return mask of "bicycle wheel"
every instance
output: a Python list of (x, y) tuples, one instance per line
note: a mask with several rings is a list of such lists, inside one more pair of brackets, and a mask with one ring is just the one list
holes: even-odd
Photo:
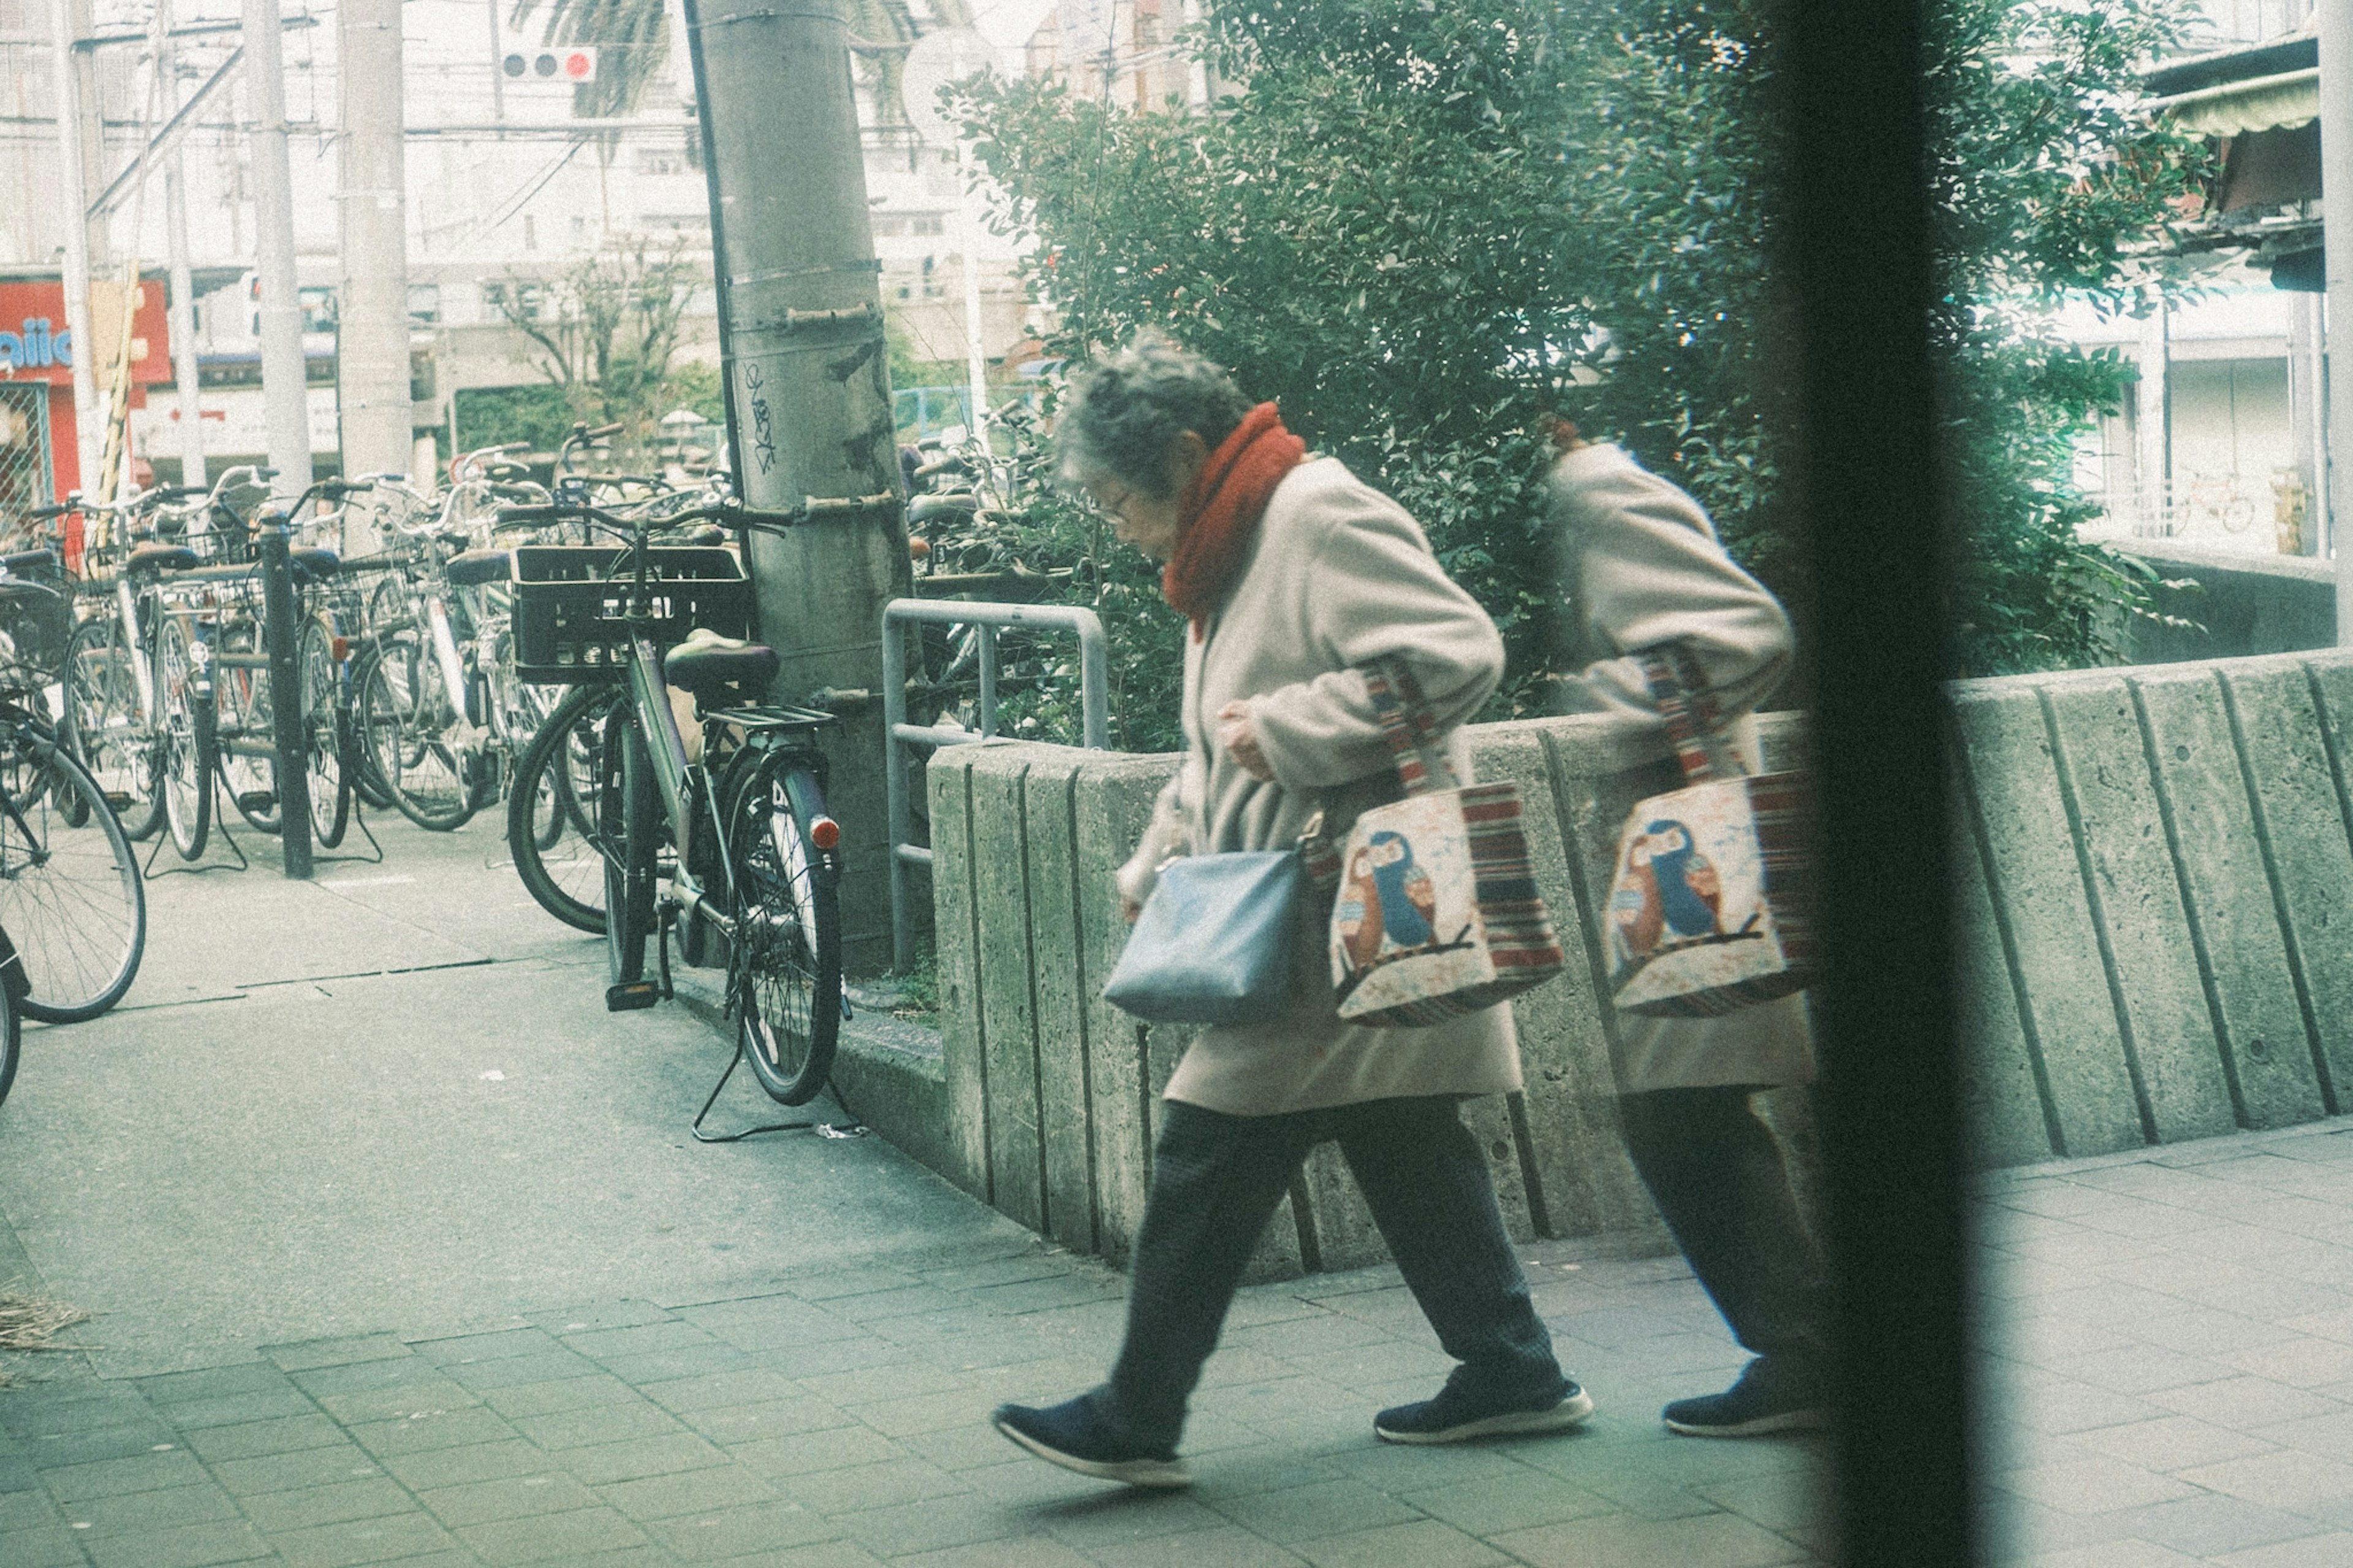
[(306, 620), (298, 637), (297, 654), (302, 715), (306, 737), (309, 808), (313, 841), (320, 848), (338, 847), (346, 832), (351, 803), (351, 785), (338, 715), (339, 674), (328, 629), (322, 621)]
[(430, 648), (407, 633), (380, 642), (375, 665), (376, 677), (361, 691), (360, 723), (364, 746), (398, 810), (429, 831), (452, 831), (470, 817), (476, 805), (473, 784), (445, 735), (453, 721)]
[(354, 763), (351, 770), (354, 797), (376, 810), (396, 810), (392, 792), (369, 745), (364, 716), (371, 700), (379, 700), (388, 707), (392, 701), (387, 692), (379, 699), (371, 699), (371, 687), (383, 680), (378, 653), (372, 647), (354, 656), (350, 671), (350, 710), (346, 716), (348, 748)]
[[(4, 1104), (16, 1076), (21, 1047), (21, 1021), (18, 1006), (7, 987), (0, 984), (0, 1102)], [(5, 932), (0, 932), (0, 943), (5, 943)]]
[(617, 702), (606, 717), (598, 759), (598, 818), (607, 852), (604, 858), (605, 926), (608, 952), (608, 980), (613, 986), (631, 986), (643, 980), (646, 940), (653, 928), (658, 848), (658, 807), (650, 760), (631, 704)]
[(834, 875), (810, 843), (784, 785), (790, 763), (773, 762), (754, 771), (733, 801), (729, 847), (735, 873), (735, 937), (731, 945), (732, 993), (739, 998), (739, 1037), (755, 1077), (770, 1097), (786, 1105), (805, 1104), (823, 1089), (834, 1058), (841, 1019), (841, 947)]
[(595, 765), (603, 720), (619, 694), (614, 688), (591, 685), (575, 689), (541, 726), (522, 755), (509, 800), (508, 845), (519, 876), (535, 901), (556, 919), (577, 929), (601, 935), (605, 931), (603, 838), (580, 802), (595, 800)]
[(24, 1016), (53, 1024), (94, 1017), (118, 1002), (130, 986), (142, 957), (145, 930), (144, 884), (129, 839), (98, 784), (66, 749), (28, 723), (16, 725), (0, 749), (0, 927), (13, 939), (32, 990), (19, 1004)]
[[(275, 740), (275, 721), (269, 674), (266, 669), (215, 664), (214, 674), (217, 709), (226, 720), (224, 727), (242, 742), (271, 745)], [(218, 764), (225, 791), (240, 816), (258, 831), (277, 834), (282, 818), (276, 758), (244, 754), (223, 747), (218, 751)], [(248, 622), (221, 632), (221, 649), (247, 655), (260, 650), (259, 624)]]
[(141, 718), (135, 674), (117, 621), (111, 616), (83, 623), (69, 642), (66, 666), (64, 731), (76, 757), (97, 780), (133, 840), (143, 840), (158, 829), (163, 808), (155, 773), (157, 744)]
[(194, 662), (196, 642), (184, 620), (167, 616), (157, 632), (159, 701), (164, 719), (161, 752), (157, 763), (158, 789), (175, 848), (184, 859), (193, 861), (203, 856), (211, 822), (216, 721), (211, 700), (199, 690)]

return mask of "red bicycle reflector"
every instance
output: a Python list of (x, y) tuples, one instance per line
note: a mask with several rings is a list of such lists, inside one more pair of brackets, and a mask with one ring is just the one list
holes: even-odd
[(337, 636), (331, 640), (331, 658), (333, 662), (341, 663), (346, 661), (349, 656), (349, 642), (347, 637)]
[(841, 834), (838, 823), (828, 816), (819, 816), (812, 822), (809, 834), (810, 840), (820, 850), (830, 851), (837, 847)]
[(589, 79), (594, 76), (595, 65), (594, 57), (580, 51), (573, 51), (565, 56), (561, 64), (565, 78), (577, 81)]

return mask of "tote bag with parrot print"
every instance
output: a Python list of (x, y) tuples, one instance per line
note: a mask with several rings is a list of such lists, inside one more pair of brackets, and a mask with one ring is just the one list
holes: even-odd
[(1362, 671), (1405, 786), (1406, 799), (1366, 811), (1356, 819), (1342, 856), (1329, 943), (1339, 1016), (1367, 1026), (1425, 1026), (1492, 1006), (1558, 973), (1565, 961), (1546, 907), (1535, 885), (1524, 831), (1519, 787), (1511, 782), (1459, 786), (1418, 683), (1403, 664), (1386, 664)]
[(1672, 645), (1639, 655), (1684, 771), (1688, 787), (1638, 802), (1622, 829), (1605, 924), (1614, 1003), (1620, 1010), (1646, 1016), (1711, 1016), (1791, 994), (1807, 984), (1812, 960), (1812, 928), (1807, 915), (1810, 864), (1805, 849), (1806, 780), (1798, 773), (1723, 777), (1709, 736), (1722, 725), (1688, 648)]

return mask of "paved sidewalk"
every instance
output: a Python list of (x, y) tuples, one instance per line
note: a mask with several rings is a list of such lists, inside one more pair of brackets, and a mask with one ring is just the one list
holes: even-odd
[[(1756, 1568), (1824, 1560), (1821, 1444), (1675, 1439), (1655, 1422), (1664, 1399), (1722, 1385), (1742, 1359), (1681, 1263), (1555, 1242), (1526, 1250), (1541, 1308), (1601, 1409), (1582, 1433), (1465, 1449), (1394, 1448), (1371, 1437), (1373, 1410), (1432, 1390), (1447, 1364), (1390, 1269), (1314, 1277), (1244, 1292), (1186, 1444), (1200, 1483), (1185, 1496), (1133, 1497), (1024, 1458), (985, 1426), (991, 1404), (1062, 1396), (1098, 1377), (1117, 1339), (1122, 1279), (1046, 1246), (874, 1142), (789, 1137), (706, 1150), (682, 1135), (726, 1048), (676, 1007), (613, 1019), (596, 1006), (598, 949), (522, 910), (487, 828), (436, 839), (392, 827), (385, 867), (337, 868), (306, 889), (258, 875), (156, 883), (156, 951), (126, 1011), (74, 1030), (29, 1030), (24, 1074), (0, 1121), (0, 1284), (17, 1278), (103, 1314), (79, 1331), (90, 1353), (0, 1359), (21, 1385), (0, 1393), (0, 1568), (670, 1563), (1097, 1568), (1532, 1564), (1539, 1568)], [(2042, 1568), (2346, 1568), (2353, 1542), (2353, 1121), (1987, 1176), (1982, 1182), (1989, 1520), (1998, 1561)]]

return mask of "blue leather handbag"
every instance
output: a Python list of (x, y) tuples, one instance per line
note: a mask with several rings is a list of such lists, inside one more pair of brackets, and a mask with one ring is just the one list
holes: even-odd
[(1309, 876), (1302, 853), (1294, 850), (1220, 853), (1183, 858), (1163, 867), (1103, 993), (1105, 1001), (1149, 1021), (1223, 1025), (1264, 1021), (1278, 1015), (1291, 989), (1299, 908)]

